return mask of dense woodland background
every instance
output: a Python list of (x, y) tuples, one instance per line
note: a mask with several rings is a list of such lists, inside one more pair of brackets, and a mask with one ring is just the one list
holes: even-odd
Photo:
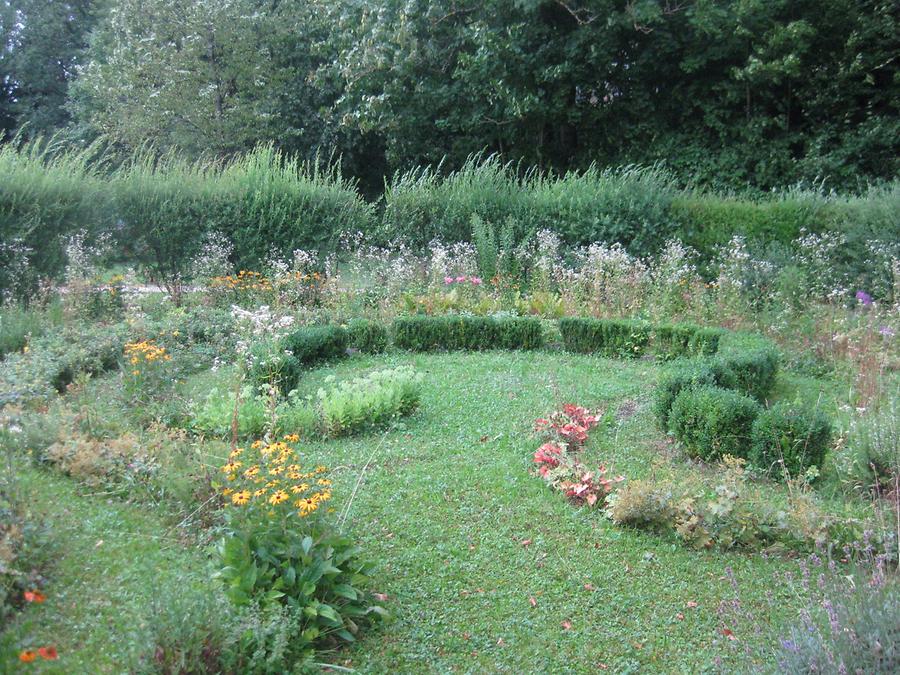
[(59, 134), (78, 146), (102, 137), (123, 157), (148, 144), (186, 157), (225, 158), (268, 141), (293, 157), (340, 157), (344, 174), (357, 178), (366, 194), (379, 195), (387, 175), (418, 165), (443, 163), (443, 169), (458, 169), (471, 153), (486, 151), (524, 167), (558, 170), (663, 162), (683, 185), (753, 192), (804, 182), (854, 192), (872, 182), (896, 177), (900, 152), (900, 24), (900, 4), (883, 0), (345, 0), (0, 0), (0, 136), (7, 140)]

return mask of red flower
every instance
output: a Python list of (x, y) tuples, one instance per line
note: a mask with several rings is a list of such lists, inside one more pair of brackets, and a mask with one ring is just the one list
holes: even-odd
[(25, 650), (19, 653), (19, 660), (24, 663), (29, 663), (35, 661), (37, 657), (37, 653), (32, 650)]
[(46, 596), (36, 589), (31, 591), (25, 591), (23, 595), (26, 602), (32, 602), (41, 603), (46, 600)]
[(58, 660), (58, 653), (55, 647), (51, 646), (46, 647), (42, 647), (38, 649), (38, 653), (43, 659), (48, 660)]

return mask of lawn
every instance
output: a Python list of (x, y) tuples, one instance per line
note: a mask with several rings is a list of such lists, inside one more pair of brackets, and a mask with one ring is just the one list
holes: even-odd
[[(795, 613), (799, 600), (773, 582), (773, 575), (794, 565), (784, 558), (692, 550), (672, 538), (616, 527), (595, 510), (575, 508), (532, 474), (533, 421), (567, 401), (611, 410), (610, 424), (594, 433), (584, 459), (589, 466), (601, 462), (630, 480), (655, 475), (682, 476), (698, 472), (654, 426), (648, 400), (661, 368), (648, 360), (623, 361), (549, 351), (357, 356), (311, 372), (302, 385), (311, 392), (331, 377), (343, 378), (386, 365), (411, 364), (425, 375), (420, 411), (385, 432), (303, 444), (304, 454), (331, 467), (338, 512), (356, 491), (346, 526), (375, 564), (372, 588), (386, 595), (393, 621), (366, 634), (354, 646), (322, 658), (362, 672), (592, 672), (609, 667), (610, 671), (694, 672), (713, 667), (716, 656), (728, 656), (723, 628), (739, 640), (759, 638), (720, 617), (718, 605), (735, 597), (729, 569), (740, 584), (742, 602), (766, 608), (761, 624), (775, 630)], [(196, 526), (179, 528), (171, 508), (95, 494), (55, 472), (28, 467), (19, 469), (20, 484), (53, 534), (56, 556), (45, 591), (49, 601), (25, 609), (4, 632), (8, 659), (23, 645), (54, 639), (61, 656), (55, 672), (124, 672), (146, 664), (153, 647), (150, 620), (161, 598), (189, 592), (215, 592), (215, 581), (208, 580), (210, 546)], [(806, 394), (827, 384), (810, 378), (801, 383)], [(773, 615), (765, 594), (776, 593), (778, 615)], [(103, 378), (92, 385), (102, 392)]]

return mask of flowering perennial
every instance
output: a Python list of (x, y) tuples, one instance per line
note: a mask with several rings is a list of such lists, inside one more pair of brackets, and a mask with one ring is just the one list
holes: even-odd
[(300, 439), (297, 435), (289, 435), (278, 441), (266, 444), (262, 441), (256, 441), (246, 449), (239, 447), (234, 449), (221, 469), (229, 485), (221, 491), (230, 505), (236, 507), (261, 507), (266, 510), (276, 507), (287, 510), (302, 518), (307, 517), (332, 498), (331, 481), (325, 477), (327, 467), (319, 466), (305, 470), (293, 445)]

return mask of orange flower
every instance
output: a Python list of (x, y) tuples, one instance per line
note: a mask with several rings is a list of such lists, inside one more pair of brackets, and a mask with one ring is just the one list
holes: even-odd
[(36, 589), (31, 591), (25, 591), (23, 595), (26, 602), (32, 602), (41, 603), (46, 600), (46, 596)]
[(37, 653), (32, 650), (23, 650), (19, 655), (19, 660), (24, 663), (29, 663), (35, 661), (37, 657)]
[(58, 660), (58, 654), (56, 648), (52, 646), (48, 646), (46, 647), (42, 647), (38, 649), (38, 653), (43, 659), (48, 660)]

